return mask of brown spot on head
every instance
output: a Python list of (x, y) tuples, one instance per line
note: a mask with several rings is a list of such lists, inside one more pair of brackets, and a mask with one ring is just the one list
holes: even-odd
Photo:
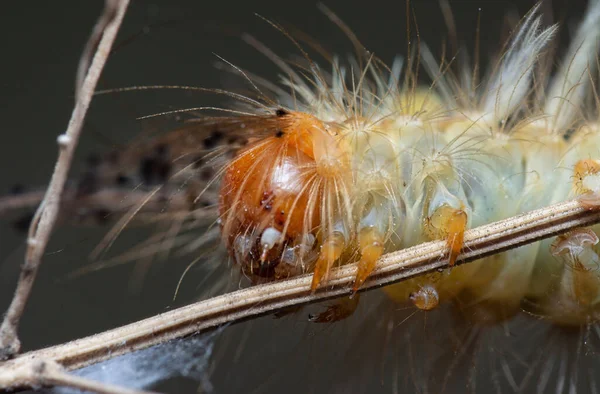
[(279, 210), (281, 211), (277, 212), (274, 219), (276, 224), (281, 227), (284, 227), (285, 223), (285, 210)]

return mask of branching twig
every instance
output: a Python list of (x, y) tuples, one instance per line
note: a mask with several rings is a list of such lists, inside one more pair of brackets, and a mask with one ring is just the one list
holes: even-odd
[(38, 360), (30, 363), (23, 364), (16, 368), (0, 370), (0, 381), (9, 383), (4, 389), (11, 389), (10, 381), (15, 382), (14, 386), (18, 385), (22, 386), (24, 383), (33, 388), (37, 387), (54, 386), (64, 386), (86, 391), (91, 391), (103, 394), (151, 394), (146, 391), (133, 390), (94, 381), (70, 374), (65, 372), (63, 368), (55, 362), (51, 361)]
[[(332, 272), (326, 288), (318, 289), (314, 295), (310, 293), (311, 279), (309, 275), (254, 287), (230, 293), (184, 307), (96, 335), (24, 354), (0, 365), (0, 388), (17, 387), (27, 388), (29, 383), (6, 379), (10, 371), (19, 369), (43, 359), (58, 363), (68, 370), (76, 369), (124, 354), (139, 350), (174, 339), (198, 333), (225, 323), (238, 321), (266, 314), (282, 308), (309, 303), (329, 298), (350, 294), (356, 271), (356, 264), (350, 264)], [(576, 200), (561, 203), (473, 229), (466, 232), (463, 253), (458, 257), (461, 264), (581, 227), (593, 225), (600, 222), (600, 209), (585, 206)], [(445, 241), (435, 241), (422, 244), (383, 256), (379, 261), (373, 276), (364, 285), (365, 290), (393, 283), (439, 269), (447, 268), (447, 246)]]
[[(58, 137), (59, 153), (52, 177), (44, 198), (37, 210), (31, 224), (28, 235), (26, 255), (14, 296), (0, 327), (0, 360), (6, 359), (18, 353), (20, 344), (17, 333), (18, 325), (28, 299), (59, 210), (62, 192), (66, 181), (72, 159), (79, 137), (85, 116), (101, 72), (105, 64), (127, 8), (128, 0), (106, 0), (103, 12), (88, 42), (84, 56), (80, 63), (84, 70), (78, 72), (78, 76), (86, 74), (80, 86), (78, 81), (76, 100), (75, 106), (66, 132)], [(89, 58), (93, 52), (89, 49), (97, 46), (94, 56), (90, 63)]]

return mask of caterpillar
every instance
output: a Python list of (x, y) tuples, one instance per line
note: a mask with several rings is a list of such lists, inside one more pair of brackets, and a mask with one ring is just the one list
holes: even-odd
[[(558, 25), (544, 26), (538, 4), (519, 21), (496, 63), (480, 81), (464, 64), (463, 74), (454, 75), (446, 59), (439, 59), (421, 42), (411, 47), (404, 61), (399, 59), (388, 65), (358, 45), (357, 55), (347, 64), (334, 57), (325, 68), (313, 60), (291, 34), (290, 38), (300, 53), (300, 60), (290, 65), (248, 36), (244, 38), (270, 57), (282, 71), (281, 86), (259, 79), (232, 65), (250, 85), (250, 95), (214, 90), (238, 101), (231, 116), (203, 116), (155, 138), (133, 143), (104, 156), (90, 159), (86, 170), (67, 191), (61, 214), (64, 220), (102, 218), (123, 212), (125, 219), (180, 220), (191, 233), (219, 221), (203, 238), (204, 243), (221, 238), (234, 265), (254, 283), (285, 278), (309, 272), (313, 274), (313, 289), (327, 285), (327, 275), (334, 266), (359, 261), (359, 268), (353, 290), (359, 291), (382, 254), (434, 239), (446, 239), (449, 264), (456, 265), (466, 229), (579, 196), (583, 204), (595, 205), (599, 162), (596, 83), (600, 4), (592, 0), (564, 57), (554, 61), (551, 45), (558, 33)], [(469, 323), (499, 326), (526, 313), (559, 326), (583, 327), (596, 322), (599, 298), (597, 226), (505, 252), (468, 265), (461, 265), (384, 288), (385, 295), (396, 305), (426, 311), (455, 307)], [(311, 319), (318, 322), (349, 318), (358, 305), (355, 301), (343, 301)], [(429, 76), (429, 84), (420, 81), (422, 67)], [(272, 25), (286, 36), (285, 29)]]

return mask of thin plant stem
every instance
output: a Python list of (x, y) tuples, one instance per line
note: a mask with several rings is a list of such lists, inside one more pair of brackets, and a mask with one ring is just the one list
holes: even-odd
[(76, 101), (66, 132), (58, 136), (59, 153), (51, 179), (45, 195), (34, 216), (28, 233), (26, 254), (14, 295), (0, 327), (0, 360), (10, 358), (20, 351), (20, 343), (17, 332), (19, 323), (28, 299), (59, 211), (62, 194), (73, 156), (81, 131), (86, 113), (102, 70), (105, 64), (119, 29), (129, 2), (128, 0), (106, 0), (104, 9), (87, 44), (79, 66)]

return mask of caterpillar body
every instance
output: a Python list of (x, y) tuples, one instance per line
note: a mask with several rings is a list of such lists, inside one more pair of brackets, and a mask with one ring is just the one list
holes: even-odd
[[(523, 312), (560, 326), (581, 327), (596, 323), (600, 309), (599, 226), (579, 229), (543, 242), (538, 242), (463, 265), (456, 265), (467, 229), (576, 197), (589, 208), (597, 208), (600, 189), (600, 129), (596, 83), (598, 47), (600, 36), (600, 1), (592, 0), (565, 56), (558, 62), (548, 60), (549, 47), (557, 35), (558, 25), (543, 26), (538, 4), (519, 22), (496, 65), (482, 81), (451, 74), (444, 58), (438, 61), (424, 44), (404, 62), (398, 58), (390, 67), (364, 49), (347, 66), (334, 57), (327, 70), (318, 65), (301, 50), (304, 60), (294, 66), (269, 53), (283, 73), (281, 88), (245, 75), (256, 97), (220, 91), (241, 102), (228, 117), (201, 117), (155, 138), (137, 142), (89, 161), (87, 170), (66, 190), (60, 216), (66, 221), (102, 218), (119, 213), (124, 215), (102, 246), (108, 245), (131, 219), (185, 223), (177, 231), (189, 231), (179, 242), (193, 252), (211, 242), (222, 242), (235, 266), (254, 283), (313, 273), (312, 289), (327, 285), (328, 273), (336, 266), (358, 261), (354, 292), (368, 279), (381, 255), (431, 240), (445, 239), (448, 251), (439, 259), (448, 259), (451, 268), (386, 287), (383, 293), (395, 303), (428, 312), (450, 303), (467, 320), (483, 325), (503, 323)], [(326, 322), (347, 318), (356, 308), (358, 297), (340, 302), (311, 320)], [(18, 199), (25, 205), (38, 203), (36, 192), (0, 200), (0, 212)], [(424, 67), (432, 80), (429, 85), (420, 82), (418, 68)], [(198, 228), (208, 229), (198, 240)]]
[[(449, 77), (440, 73), (429, 53), (423, 58), (436, 83), (430, 89), (410, 88), (410, 71), (402, 83), (399, 65), (392, 65), (387, 74), (372, 56), (363, 58), (364, 66), (353, 72), (334, 62), (331, 73), (321, 71), (307, 61), (314, 72), (310, 85), (292, 70), (287, 70), (295, 97), (279, 97), (279, 109), (260, 126), (260, 131), (269, 130), (271, 135), (248, 145), (225, 167), (220, 196), (220, 213), (224, 237), (232, 255), (247, 274), (277, 278), (313, 271), (313, 290), (323, 282), (333, 265), (359, 260), (354, 289), (359, 290), (382, 254), (433, 239), (447, 239), (449, 266), (453, 266), (461, 249), (466, 229), (597, 190), (593, 182), (599, 169), (595, 125), (578, 120), (575, 109), (583, 105), (597, 53), (596, 39), (600, 32), (594, 29), (600, 6), (593, 2), (561, 70), (550, 82), (532, 87), (538, 66), (536, 62), (555, 33), (556, 26), (542, 28), (535, 7), (519, 26), (495, 73), (491, 74), (480, 95), (460, 96)], [(505, 319), (525, 307), (560, 324), (580, 324), (594, 318), (598, 294), (597, 255), (594, 248), (598, 241), (593, 229), (582, 229), (556, 239), (551, 246), (536, 244), (386, 288), (386, 292), (401, 303), (411, 299), (418, 308), (428, 310), (447, 300), (455, 300), (477, 310), (482, 319)], [(545, 95), (545, 99), (531, 103), (531, 94)], [(245, 129), (250, 137), (257, 131), (250, 125)], [(347, 73), (352, 74), (353, 86), (347, 86)]]

